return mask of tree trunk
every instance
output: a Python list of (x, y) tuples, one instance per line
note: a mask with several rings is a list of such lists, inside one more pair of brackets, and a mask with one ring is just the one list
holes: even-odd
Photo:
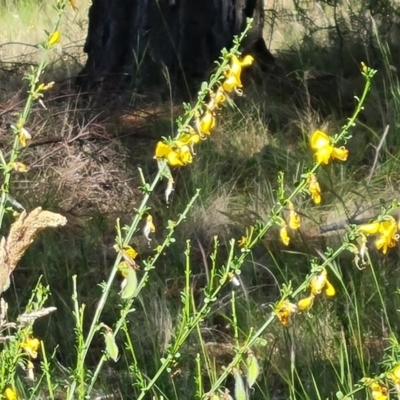
[(266, 63), (273, 62), (273, 57), (266, 48), (262, 35), (263, 25), (263, 0), (94, 0), (89, 12), (89, 28), (84, 50), (88, 55), (87, 63), (80, 75), (78, 84), (87, 90), (105, 84), (115, 89), (129, 85), (146, 88), (153, 85), (159, 85), (167, 79), (174, 84), (185, 82), (185, 84), (204, 79), (223, 48), (231, 45), (233, 35), (238, 34), (245, 26), (247, 17), (254, 17), (253, 27), (245, 43), (245, 47)]

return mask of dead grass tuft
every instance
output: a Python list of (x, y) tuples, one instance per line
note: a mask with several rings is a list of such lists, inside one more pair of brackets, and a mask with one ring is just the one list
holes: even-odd
[(62, 215), (48, 211), (44, 211), (40, 206), (27, 214), (27, 211), (22, 212), (16, 221), (11, 227), (9, 234), (7, 238), (2, 237), (0, 244), (0, 287), (2, 291), (6, 287), (10, 275), (13, 271), (29, 246), (33, 243), (36, 238), (41, 231), (49, 227), (65, 226), (68, 220)]

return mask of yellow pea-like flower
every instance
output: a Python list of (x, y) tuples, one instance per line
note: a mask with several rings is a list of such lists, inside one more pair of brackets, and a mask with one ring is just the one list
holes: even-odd
[(6, 400), (18, 400), (19, 398), (15, 389), (13, 388), (6, 388), (3, 394)]
[(287, 300), (281, 300), (276, 306), (274, 311), (276, 315), (280, 321), (284, 326), (289, 326), (290, 322), (290, 318), (292, 314), (296, 313), (298, 310), (297, 306)]
[(49, 36), (48, 42), (48, 46), (50, 47), (59, 42), (61, 37), (60, 31), (56, 30)]
[(40, 343), (39, 339), (32, 337), (27, 337), (20, 345), (21, 349), (22, 347), (26, 353), (32, 358), (37, 358), (38, 354), (38, 350), (40, 346)]
[(290, 242), (290, 237), (289, 237), (286, 224), (285, 224), (281, 226), (280, 231), (280, 236), (281, 240), (285, 246), (288, 246)]
[(315, 175), (314, 174), (310, 174), (308, 178), (308, 189), (310, 193), (311, 197), (315, 204), (317, 204), (317, 205), (321, 203), (321, 191), (320, 186)]
[(312, 307), (315, 296), (312, 293), (311, 295), (303, 299), (299, 300), (299, 301), (297, 304), (298, 310), (301, 311), (307, 311)]
[(298, 229), (299, 228), (301, 224), (300, 217), (296, 211), (292, 208), (290, 210), (289, 223), (289, 227), (294, 230)]
[(199, 122), (198, 123), (198, 131), (202, 134), (206, 135), (210, 135), (212, 130), (216, 127), (216, 120), (212, 112), (208, 110), (203, 114), (203, 115)]
[(343, 147), (337, 148), (332, 146), (330, 137), (325, 133), (317, 129), (312, 135), (310, 141), (312, 149), (316, 151), (316, 159), (318, 163), (323, 164), (328, 164), (331, 159), (338, 159), (342, 161), (347, 160), (348, 154), (348, 150)]

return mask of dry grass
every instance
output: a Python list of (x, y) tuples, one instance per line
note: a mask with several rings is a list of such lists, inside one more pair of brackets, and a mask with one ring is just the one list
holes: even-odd
[[(6, 5), (1, 7), (0, 20), (0, 67), (0, 79), (4, 93), (0, 93), (0, 100), (7, 97), (20, 88), (22, 75), (29, 65), (37, 63), (43, 56), (37, 47), (43, 40), (45, 36), (45, 31), (51, 31), (56, 17), (52, 2), (19, 2), (7, 1)], [(86, 60), (86, 56), (83, 52), (83, 46), (85, 41), (88, 23), (87, 17), (90, 1), (82, 0), (79, 4), (77, 13), (70, 8), (67, 9), (61, 26), (62, 38), (60, 43), (50, 57), (49, 61), (48, 78), (56, 80), (76, 75)]]

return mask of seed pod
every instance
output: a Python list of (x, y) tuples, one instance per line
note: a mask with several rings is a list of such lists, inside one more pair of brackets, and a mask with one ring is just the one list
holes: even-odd
[(123, 283), (122, 281), (120, 295), (123, 300), (131, 299), (134, 295), (138, 285), (138, 281), (137, 277), (136, 270), (125, 262), (121, 262), (118, 268), (121, 272), (124, 278)]
[(250, 388), (252, 388), (260, 372), (260, 368), (258, 362), (256, 358), (252, 352), (249, 352), (246, 362), (247, 369), (246, 374), (247, 383)]
[(109, 327), (104, 334), (105, 341), (106, 347), (106, 352), (109, 358), (111, 358), (115, 363), (118, 359), (119, 355), (119, 350), (117, 345), (116, 344), (114, 335), (111, 329)]
[(233, 372), (235, 381), (235, 389), (234, 391), (236, 400), (246, 400), (248, 399), (245, 386), (241, 375), (240, 371), (234, 368)]

